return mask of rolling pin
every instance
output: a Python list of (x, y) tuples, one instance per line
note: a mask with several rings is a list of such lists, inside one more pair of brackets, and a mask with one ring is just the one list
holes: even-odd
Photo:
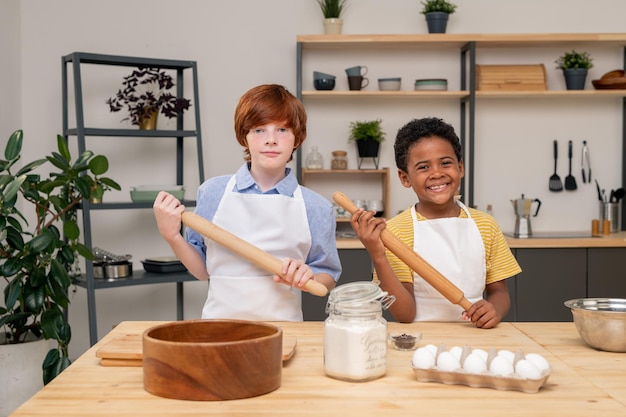
[[(255, 246), (196, 214), (191, 212), (184, 212), (182, 215), (182, 222), (187, 226), (210, 239), (214, 241), (261, 268), (273, 274), (278, 275), (284, 278), (284, 274), (281, 272), (282, 266), (282, 261), (270, 254)], [(304, 289), (310, 293), (317, 296), (326, 296), (328, 292), (328, 288), (321, 283), (311, 279), (305, 283)]]
[[(380, 237), (385, 247), (392, 252), (448, 300), (454, 304), (458, 304), (466, 311), (473, 305), (466, 299), (463, 292), (431, 265), (411, 248), (402, 241), (386, 228), (381, 233)], [(337, 191), (333, 196), (334, 201), (352, 214), (358, 209), (347, 196)]]

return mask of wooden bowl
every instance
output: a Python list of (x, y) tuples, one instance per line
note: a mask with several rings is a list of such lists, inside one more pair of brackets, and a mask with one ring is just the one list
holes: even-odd
[(282, 362), (282, 329), (273, 325), (243, 320), (188, 320), (159, 325), (146, 330), (143, 334), (143, 372), (144, 388), (152, 394), (168, 398), (188, 400), (225, 400), (247, 398), (265, 394), (277, 389), (281, 385)]

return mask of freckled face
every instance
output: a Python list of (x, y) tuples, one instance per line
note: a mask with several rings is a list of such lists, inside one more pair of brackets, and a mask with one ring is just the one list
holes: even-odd
[(251, 160), (253, 166), (269, 169), (283, 169), (291, 157), (294, 150), (295, 136), (290, 128), (281, 123), (269, 123), (252, 128), (246, 137)]
[(451, 144), (447, 141), (438, 137), (430, 137), (421, 139), (410, 148), (407, 166), (408, 172), (399, 171), (400, 180), (405, 187), (412, 188), (418, 197), (420, 209), (431, 209), (439, 211), (446, 205), (454, 204), (454, 196), (458, 191), (462, 179), (464, 175), (464, 168), (462, 162), (458, 161)]

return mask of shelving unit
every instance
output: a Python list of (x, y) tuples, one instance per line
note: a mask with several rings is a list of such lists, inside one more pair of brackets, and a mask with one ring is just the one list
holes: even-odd
[[(375, 181), (377, 176), (380, 181), (381, 195), (384, 208), (384, 216), (389, 217), (390, 213), (389, 186), (389, 168), (383, 168), (381, 169), (364, 169), (332, 170), (321, 170), (301, 169), (301, 184), (304, 185), (313, 178), (336, 179), (337, 177), (352, 178), (363, 176), (373, 177)], [(348, 222), (351, 220), (347, 217), (345, 218), (337, 218), (337, 222)]]
[[(477, 91), (475, 79), (478, 51), (490, 48), (542, 48), (546, 47), (579, 48), (598, 46), (618, 47), (623, 49), (625, 68), (626, 66), (626, 33), (610, 33), (590, 34), (453, 34), (377, 35), (303, 35), (297, 36), (296, 70), (297, 92), (299, 98), (308, 101), (329, 100), (340, 102), (345, 98), (358, 98), (374, 100), (379, 98), (405, 100), (409, 103), (414, 100), (430, 100), (435, 99), (452, 100), (460, 104), (461, 125), (458, 133), (464, 148), (466, 175), (460, 193), (465, 196), (465, 203), (474, 206), (475, 112), (478, 100), (489, 100), (507, 98), (533, 99), (572, 98), (622, 97), (622, 122), (626, 126), (626, 90), (530, 91)], [(460, 87), (458, 91), (425, 92), (405, 91), (325, 91), (303, 90), (303, 57), (305, 50), (321, 50), (330, 51), (343, 50), (358, 51), (376, 50), (375, 48), (410, 50), (443, 49), (455, 49), (459, 51), (460, 59)], [(626, 127), (622, 131), (622, 185), (626, 183)], [(296, 159), (299, 170), (302, 165), (302, 157), (299, 152)], [(626, 206), (624, 206), (622, 216), (626, 219)], [(622, 227), (626, 231), (626, 221)]]
[[(185, 138), (195, 138), (199, 180), (201, 184), (204, 180), (204, 173), (200, 119), (197, 66), (195, 61), (186, 61), (120, 56), (75, 52), (62, 57), (62, 88), (63, 134), (65, 138), (76, 137), (79, 153), (86, 151), (86, 140), (87, 136), (102, 137), (122, 137), (126, 138), (157, 137), (175, 139), (175, 172), (177, 185), (183, 185), (183, 144)], [(81, 66), (86, 64), (97, 65), (134, 67), (147, 66), (176, 71), (176, 96), (182, 98), (184, 89), (184, 71), (190, 71), (193, 85), (192, 107), (195, 119), (195, 130), (184, 130), (183, 115), (178, 115), (176, 122), (176, 130), (159, 130), (149, 131), (134, 129), (107, 129), (86, 127), (84, 121), (83, 94)], [(96, 290), (108, 288), (165, 283), (176, 283), (177, 320), (183, 319), (183, 282), (195, 280), (188, 272), (162, 274), (145, 272), (144, 270), (134, 270), (130, 277), (115, 279), (95, 279), (92, 261), (86, 261), (85, 275), (75, 283), (79, 286), (86, 289), (88, 306), (90, 345), (94, 344), (98, 341), (96, 307)], [(85, 200), (82, 205), (83, 231), (84, 244), (92, 249), (92, 229), (91, 210), (124, 210), (147, 209), (152, 207), (152, 203), (105, 203), (95, 204)], [(69, 93), (68, 70), (70, 64), (72, 69), (76, 127), (70, 127), (68, 101)], [(194, 200), (186, 200), (182, 202), (188, 207), (196, 205)]]

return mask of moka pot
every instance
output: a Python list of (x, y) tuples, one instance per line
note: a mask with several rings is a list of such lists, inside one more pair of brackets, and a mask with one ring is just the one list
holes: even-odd
[[(530, 221), (531, 216), (536, 217), (539, 211), (542, 202), (538, 198), (532, 199), (524, 198), (524, 194), (522, 194), (520, 199), (511, 200), (516, 217), (514, 233), (514, 237), (519, 238), (527, 238), (532, 236), (531, 219)], [(532, 214), (532, 204), (537, 203), (534, 214)]]

